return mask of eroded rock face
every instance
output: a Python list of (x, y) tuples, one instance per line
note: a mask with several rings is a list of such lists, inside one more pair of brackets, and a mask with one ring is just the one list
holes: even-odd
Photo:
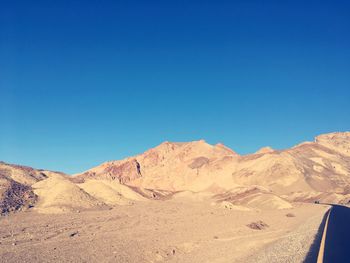
[(120, 183), (124, 184), (141, 177), (142, 176), (141, 171), (141, 167), (137, 160), (135, 159), (118, 166), (112, 166), (106, 169), (106, 172), (110, 175), (113, 180), (115, 179), (119, 180)]
[(8, 164), (4, 162), (0, 162), (0, 214), (5, 215), (14, 212), (25, 210), (34, 206), (38, 200), (38, 196), (35, 194), (32, 186), (40, 181), (48, 179), (50, 175), (55, 174), (59, 174), (63, 176), (67, 176), (62, 173), (49, 171), (45, 170), (37, 169), (25, 166), (12, 164)]
[(2, 189), (0, 197), (0, 211), (1, 215), (5, 215), (11, 212), (27, 209), (33, 206), (37, 200), (37, 197), (32, 190), (30, 186), (19, 183), (11, 179), (6, 178), (5, 176), (1, 176), (0, 187)]
[(111, 180), (118, 180), (120, 184), (125, 184), (138, 178), (142, 177), (141, 166), (139, 162), (135, 158), (130, 160), (111, 162), (104, 165), (97, 170), (91, 170), (84, 173), (75, 177), (71, 178), (72, 181), (76, 183), (83, 183), (87, 179), (92, 179), (97, 178)]

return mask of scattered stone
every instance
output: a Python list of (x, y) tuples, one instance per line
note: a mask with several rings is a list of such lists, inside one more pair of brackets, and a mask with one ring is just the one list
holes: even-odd
[(72, 237), (76, 236), (78, 233), (78, 231), (76, 231), (72, 233), (68, 236)]
[(294, 217), (296, 216), (292, 213), (288, 213), (287, 212), (286, 217)]
[(212, 237), (215, 239), (216, 239), (220, 238), (217, 236)]
[(247, 227), (248, 227), (255, 230), (262, 230), (270, 226), (264, 222), (260, 220), (259, 221), (253, 222), (247, 225)]

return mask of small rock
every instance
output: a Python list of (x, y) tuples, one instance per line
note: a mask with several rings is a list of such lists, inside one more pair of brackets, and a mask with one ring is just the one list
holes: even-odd
[(247, 227), (248, 227), (255, 230), (262, 230), (270, 226), (268, 225), (264, 222), (260, 220), (256, 222), (253, 222), (247, 225)]
[(287, 213), (286, 216), (287, 217), (295, 217), (295, 215), (291, 213)]
[(72, 233), (68, 236), (72, 237), (76, 236), (78, 233), (78, 231), (76, 231)]

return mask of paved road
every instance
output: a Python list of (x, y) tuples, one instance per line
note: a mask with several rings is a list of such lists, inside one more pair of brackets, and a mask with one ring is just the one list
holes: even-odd
[(337, 205), (333, 205), (331, 209), (328, 224), (327, 230), (325, 238), (325, 245), (323, 259), (323, 263), (343, 263), (350, 262), (350, 208), (343, 206)]

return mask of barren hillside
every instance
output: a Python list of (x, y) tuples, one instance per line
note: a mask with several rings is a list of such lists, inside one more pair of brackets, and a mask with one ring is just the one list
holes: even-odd
[(328, 202), (347, 203), (350, 197), (350, 132), (319, 135), (314, 142), (306, 142), (286, 150), (276, 150), (266, 147), (253, 154), (241, 156), (222, 144), (210, 145), (203, 140), (183, 143), (165, 142), (156, 147), (136, 156), (117, 161), (109, 161), (78, 175), (70, 176), (61, 173), (35, 169), (23, 166), (0, 163), (0, 180), (1, 186), (0, 197), (1, 214), (30, 208), (45, 213), (56, 213), (101, 208), (106, 209), (113, 206), (130, 205), (137, 201), (162, 200), (189, 195), (197, 199), (202, 192), (211, 197), (214, 203), (245, 207), (249, 209), (280, 209), (291, 207), (294, 202), (311, 202), (317, 200)]
[(232, 150), (221, 144), (211, 145), (202, 140), (186, 143), (176, 143), (166, 142), (142, 154), (119, 161), (108, 162), (73, 177), (77, 180), (84, 181), (90, 178), (116, 180), (123, 184), (139, 188), (158, 189), (176, 192), (181, 191), (191, 191), (198, 192), (207, 191), (216, 193), (226, 191), (243, 186), (248, 187), (253, 185), (262, 186), (278, 195), (289, 195), (294, 196), (298, 193), (323, 193), (327, 196), (335, 193), (342, 196), (346, 199), (349, 190), (350, 176), (350, 157), (349, 153), (350, 145), (350, 132), (325, 134), (316, 137), (314, 142), (306, 142), (285, 150), (274, 150), (269, 147), (263, 148), (254, 154), (240, 156)]

